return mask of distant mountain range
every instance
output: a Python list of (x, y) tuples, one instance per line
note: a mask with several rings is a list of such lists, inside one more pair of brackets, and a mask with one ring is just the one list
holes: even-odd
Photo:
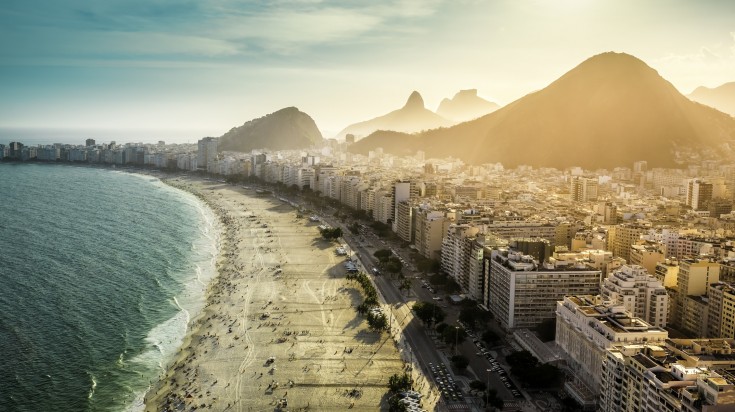
[(350, 125), (338, 133), (336, 137), (340, 141), (348, 134), (352, 134), (359, 138), (366, 136), (378, 130), (388, 130), (409, 133), (449, 126), (455, 123), (425, 108), (423, 97), (417, 91), (413, 91), (404, 106), (387, 114), (368, 120)]
[(715, 88), (709, 88), (701, 86), (696, 89), (690, 94), (688, 96), (690, 99), (717, 109), (730, 115), (735, 117), (735, 82), (729, 82)]
[(322, 142), (323, 138), (314, 121), (310, 116), (294, 107), (288, 107), (262, 117), (247, 122), (241, 126), (233, 128), (221, 137), (219, 143), (220, 150), (229, 151), (249, 152), (254, 149), (291, 150), (306, 148)]
[(437, 110), (438, 115), (456, 122), (462, 122), (475, 119), (482, 116), (490, 113), (501, 107), (497, 104), (486, 100), (478, 96), (476, 88), (475, 89), (462, 90), (455, 95), (452, 99), (446, 98), (442, 100)]
[(589, 58), (546, 87), (481, 118), (447, 128), (427, 131), (416, 135), (378, 131), (350, 146), (352, 152), (364, 154), (380, 146), (388, 153), (400, 155), (412, 154), (422, 149), (428, 157), (455, 156), (471, 164), (500, 162), (509, 167), (525, 164), (540, 167), (559, 167), (579, 166), (592, 169), (630, 164), (637, 160), (647, 160), (650, 167), (673, 167), (688, 148), (711, 157), (731, 155), (730, 145), (735, 138), (735, 119), (710, 107), (695, 103), (682, 95), (653, 69), (640, 60), (627, 54), (608, 52)]

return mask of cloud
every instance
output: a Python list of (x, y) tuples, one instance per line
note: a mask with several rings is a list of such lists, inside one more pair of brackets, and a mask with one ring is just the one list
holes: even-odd
[[(130, 59), (150, 57), (179, 56), (249, 60), (254, 56), (312, 56), (332, 47), (341, 47), (353, 45), (378, 44), (416, 34), (431, 27), (425, 20), (436, 13), (442, 0), (403, 0), (381, 1), (358, 0), (347, 2), (332, 0), (278, 0), (263, 2), (239, 0), (110, 0), (103, 2), (68, 0), (62, 3), (47, 0), (47, 8), (18, 3), (0, 11), (0, 37), (12, 36), (14, 40), (0, 40), (0, 53), (9, 58), (26, 58), (31, 55), (73, 59), (106, 55), (113, 56), (130, 55)], [(22, 49), (12, 42), (24, 44)]]
[(225, 15), (218, 19), (216, 29), (211, 32), (212, 36), (248, 45), (261, 50), (278, 54), (292, 54), (315, 45), (345, 45), (355, 42), (362, 43), (372, 40), (384, 39), (386, 35), (404, 33), (410, 29), (413, 21), (434, 14), (439, 1), (400, 0), (385, 4), (366, 2), (362, 4), (352, 2), (345, 6), (340, 2), (331, 3), (317, 0), (290, 0), (272, 3), (269, 7), (259, 10), (221, 10)]
[(650, 59), (651, 65), (662, 73), (664, 77), (674, 82), (680, 91), (688, 92), (701, 85), (716, 86), (726, 82), (732, 81), (732, 73), (735, 73), (735, 32), (727, 32), (726, 41), (719, 43), (702, 46), (695, 52), (687, 54), (683, 53), (679, 54), (671, 53), (657, 59)]

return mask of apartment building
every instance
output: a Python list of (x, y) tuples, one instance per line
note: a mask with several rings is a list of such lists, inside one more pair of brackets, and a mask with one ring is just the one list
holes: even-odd
[(668, 310), (669, 298), (663, 284), (641, 266), (635, 265), (625, 265), (610, 274), (603, 282), (601, 290), (602, 297), (606, 300), (622, 306), (633, 315), (642, 319), (654, 326), (662, 328), (666, 326)]
[(598, 196), (598, 180), (595, 178), (589, 178), (578, 176), (572, 176), (570, 182), (570, 197), (573, 202), (584, 202), (596, 200)]
[(710, 284), (708, 294), (708, 319), (707, 317), (708, 328), (707, 337), (735, 338), (735, 287), (731, 284), (720, 282)]
[(593, 269), (583, 262), (558, 260), (552, 257), (547, 262), (538, 262), (531, 257), (511, 248), (499, 248), (491, 251), (490, 266), (488, 272), (488, 308), (504, 329), (533, 328), (545, 320), (555, 318), (556, 302), (568, 294), (581, 295), (595, 295), (600, 293), (601, 271)]
[(620, 225), (609, 226), (607, 241), (608, 241), (608, 250), (612, 251), (614, 256), (622, 258), (627, 262), (630, 262), (630, 256), (631, 246), (637, 243), (642, 235), (648, 232), (649, 227), (641, 224), (620, 224)]
[(694, 210), (707, 210), (710, 201), (713, 197), (713, 186), (711, 183), (707, 183), (700, 179), (690, 179), (686, 184), (685, 204), (689, 206)]
[(607, 351), (602, 370), (602, 378), (599, 411), (604, 412), (632, 411), (643, 412), (688, 412), (731, 411), (735, 409), (735, 357), (731, 351), (735, 341), (728, 339), (697, 340), (679, 339), (668, 339), (664, 345), (637, 344), (611, 348)]
[(443, 235), (444, 235), (452, 222), (443, 211), (432, 210), (422, 207), (417, 207), (415, 211), (414, 243), (419, 254), (427, 258), (438, 259), (441, 251)]
[(395, 210), (394, 231), (398, 236), (400, 238), (406, 242), (413, 243), (414, 239), (414, 226), (413, 222), (414, 220), (412, 204), (408, 201), (401, 201), (396, 204)]
[(631, 246), (629, 263), (632, 265), (638, 265), (643, 267), (651, 274), (655, 273), (655, 269), (657, 264), (664, 261), (666, 257), (666, 251), (664, 243), (649, 241), (639, 241), (639, 243)]
[(602, 296), (578, 295), (568, 296), (557, 302), (556, 313), (556, 333), (555, 342), (564, 352), (569, 366), (578, 380), (567, 385), (567, 391), (574, 396), (580, 404), (590, 404), (590, 398), (584, 395), (586, 391), (577, 389), (582, 384), (594, 394), (599, 394), (602, 376), (602, 366), (608, 348), (635, 343), (663, 343), (668, 337), (668, 332), (661, 328), (651, 325), (644, 320), (631, 314), (624, 306), (605, 300)]
[(442, 241), (441, 258), (441, 269), (455, 280), (465, 291), (469, 289), (468, 276), (466, 272), (468, 263), (470, 256), (469, 254), (471, 249), (465, 241), (465, 239), (474, 239), (480, 231), (480, 227), (468, 224), (450, 224)]
[(706, 297), (710, 284), (719, 282), (719, 264), (708, 259), (681, 259), (679, 263), (675, 303), (675, 307), (672, 313), (671, 323), (680, 329), (696, 336), (707, 336), (707, 317), (709, 313)]

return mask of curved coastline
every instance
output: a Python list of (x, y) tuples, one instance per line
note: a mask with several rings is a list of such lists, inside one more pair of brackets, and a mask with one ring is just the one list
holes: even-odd
[(347, 280), (341, 259), (335, 255), (332, 243), (321, 240), (316, 225), (298, 217), (293, 207), (272, 197), (262, 197), (244, 188), (190, 176), (162, 177), (164, 183), (193, 194), (203, 201), (219, 217), (220, 245), (215, 274), (208, 284), (204, 308), (192, 317), (184, 341), (165, 371), (144, 397), (145, 411), (188, 410), (201, 409), (245, 411), (273, 409), (288, 403), (288, 410), (376, 410), (384, 406), (388, 376), (403, 371), (404, 363), (391, 337), (371, 331), (354, 309), (361, 299), (355, 284)]

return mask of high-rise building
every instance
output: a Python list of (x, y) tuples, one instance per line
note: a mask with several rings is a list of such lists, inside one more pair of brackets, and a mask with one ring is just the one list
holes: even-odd
[(706, 297), (710, 284), (719, 282), (719, 264), (705, 259), (681, 259), (679, 263), (679, 268), (675, 298), (675, 304), (672, 311), (670, 322), (679, 329), (697, 336), (707, 336), (708, 322), (707, 318), (709, 314), (708, 303)]
[(577, 202), (583, 202), (596, 200), (598, 196), (598, 181), (594, 178), (587, 178), (579, 176), (571, 176), (570, 186), (571, 200)]
[(700, 179), (692, 179), (687, 182), (686, 189), (686, 204), (694, 210), (707, 210), (709, 203), (712, 198), (713, 189), (713, 185), (709, 183), (706, 183)]
[(86, 139), (85, 144), (86, 147), (90, 147), (95, 146), (95, 139)]
[(608, 348), (636, 343), (663, 343), (668, 337), (668, 333), (662, 328), (650, 325), (642, 319), (632, 314), (621, 305), (607, 301), (602, 296), (577, 295), (567, 296), (557, 302), (555, 343), (563, 350), (573, 375), (578, 380), (569, 382), (564, 388), (582, 404), (595, 403), (589, 397), (584, 395), (585, 391), (578, 389), (586, 387), (594, 394), (599, 394), (602, 376), (602, 366)]
[(394, 223), (394, 230), (398, 237), (406, 242), (413, 243), (414, 228), (413, 221), (413, 207), (409, 201), (401, 201), (396, 204)]
[(617, 204), (610, 202), (606, 202), (603, 207), (603, 223), (613, 225), (618, 223), (617, 208)]
[(633, 411), (646, 412), (694, 412), (727, 411), (733, 410), (735, 405), (735, 378), (732, 372), (735, 368), (735, 359), (732, 349), (735, 345), (735, 341), (731, 339), (668, 339), (664, 345), (635, 344), (611, 348), (607, 350), (602, 369), (602, 392), (599, 399), (599, 411), (604, 412)]
[(466, 238), (474, 238), (480, 231), (479, 227), (469, 224), (450, 224), (442, 241), (441, 258), (441, 269), (455, 280), (464, 290), (468, 290), (467, 278), (467, 274), (463, 272), (466, 267), (469, 258), (467, 245), (464, 242)]
[(451, 223), (450, 219), (446, 217), (444, 212), (419, 207), (416, 211), (416, 223), (414, 231), (414, 243), (419, 254), (427, 258), (434, 259), (438, 259), (442, 246), (442, 239), (448, 228)]
[(643, 173), (647, 171), (647, 161), (637, 161), (633, 163), (633, 172), (636, 173)]
[(218, 142), (218, 138), (212, 137), (206, 137), (199, 140), (198, 143), (198, 152), (197, 163), (199, 168), (207, 169), (208, 164), (212, 162), (217, 158)]
[(544, 321), (555, 317), (556, 302), (568, 294), (583, 295), (598, 295), (600, 290), (601, 272), (579, 261), (562, 261), (552, 258), (545, 262), (538, 262), (531, 257), (511, 248), (500, 248), (491, 252), (490, 265), (488, 272), (488, 308), (504, 329), (533, 328)]
[(612, 251), (614, 256), (623, 258), (626, 262), (630, 262), (630, 256), (631, 246), (639, 241), (641, 235), (646, 233), (649, 229), (648, 227), (637, 224), (619, 224), (621, 225), (610, 226), (607, 237), (608, 249)]
[(633, 265), (625, 265), (610, 274), (603, 282), (601, 290), (602, 297), (606, 300), (622, 306), (628, 311), (652, 325), (662, 328), (666, 326), (668, 310), (669, 299), (665, 289), (661, 283), (641, 266)]
[(392, 195), (393, 207), (391, 221), (392, 219), (392, 230), (397, 233), (397, 225), (395, 217), (397, 212), (398, 205), (400, 202), (407, 201), (412, 199), (411, 194), (411, 182), (394, 182), (392, 189)]
[(735, 338), (735, 287), (730, 284), (719, 282), (710, 285), (708, 293), (708, 329), (707, 336), (713, 338), (720, 337), (731, 338)]
[(656, 266), (659, 263), (665, 261), (665, 245), (659, 242), (645, 241), (641, 241), (637, 244), (632, 244), (630, 252), (630, 259), (628, 263), (632, 265), (639, 265), (644, 267), (649, 274), (654, 274)]

